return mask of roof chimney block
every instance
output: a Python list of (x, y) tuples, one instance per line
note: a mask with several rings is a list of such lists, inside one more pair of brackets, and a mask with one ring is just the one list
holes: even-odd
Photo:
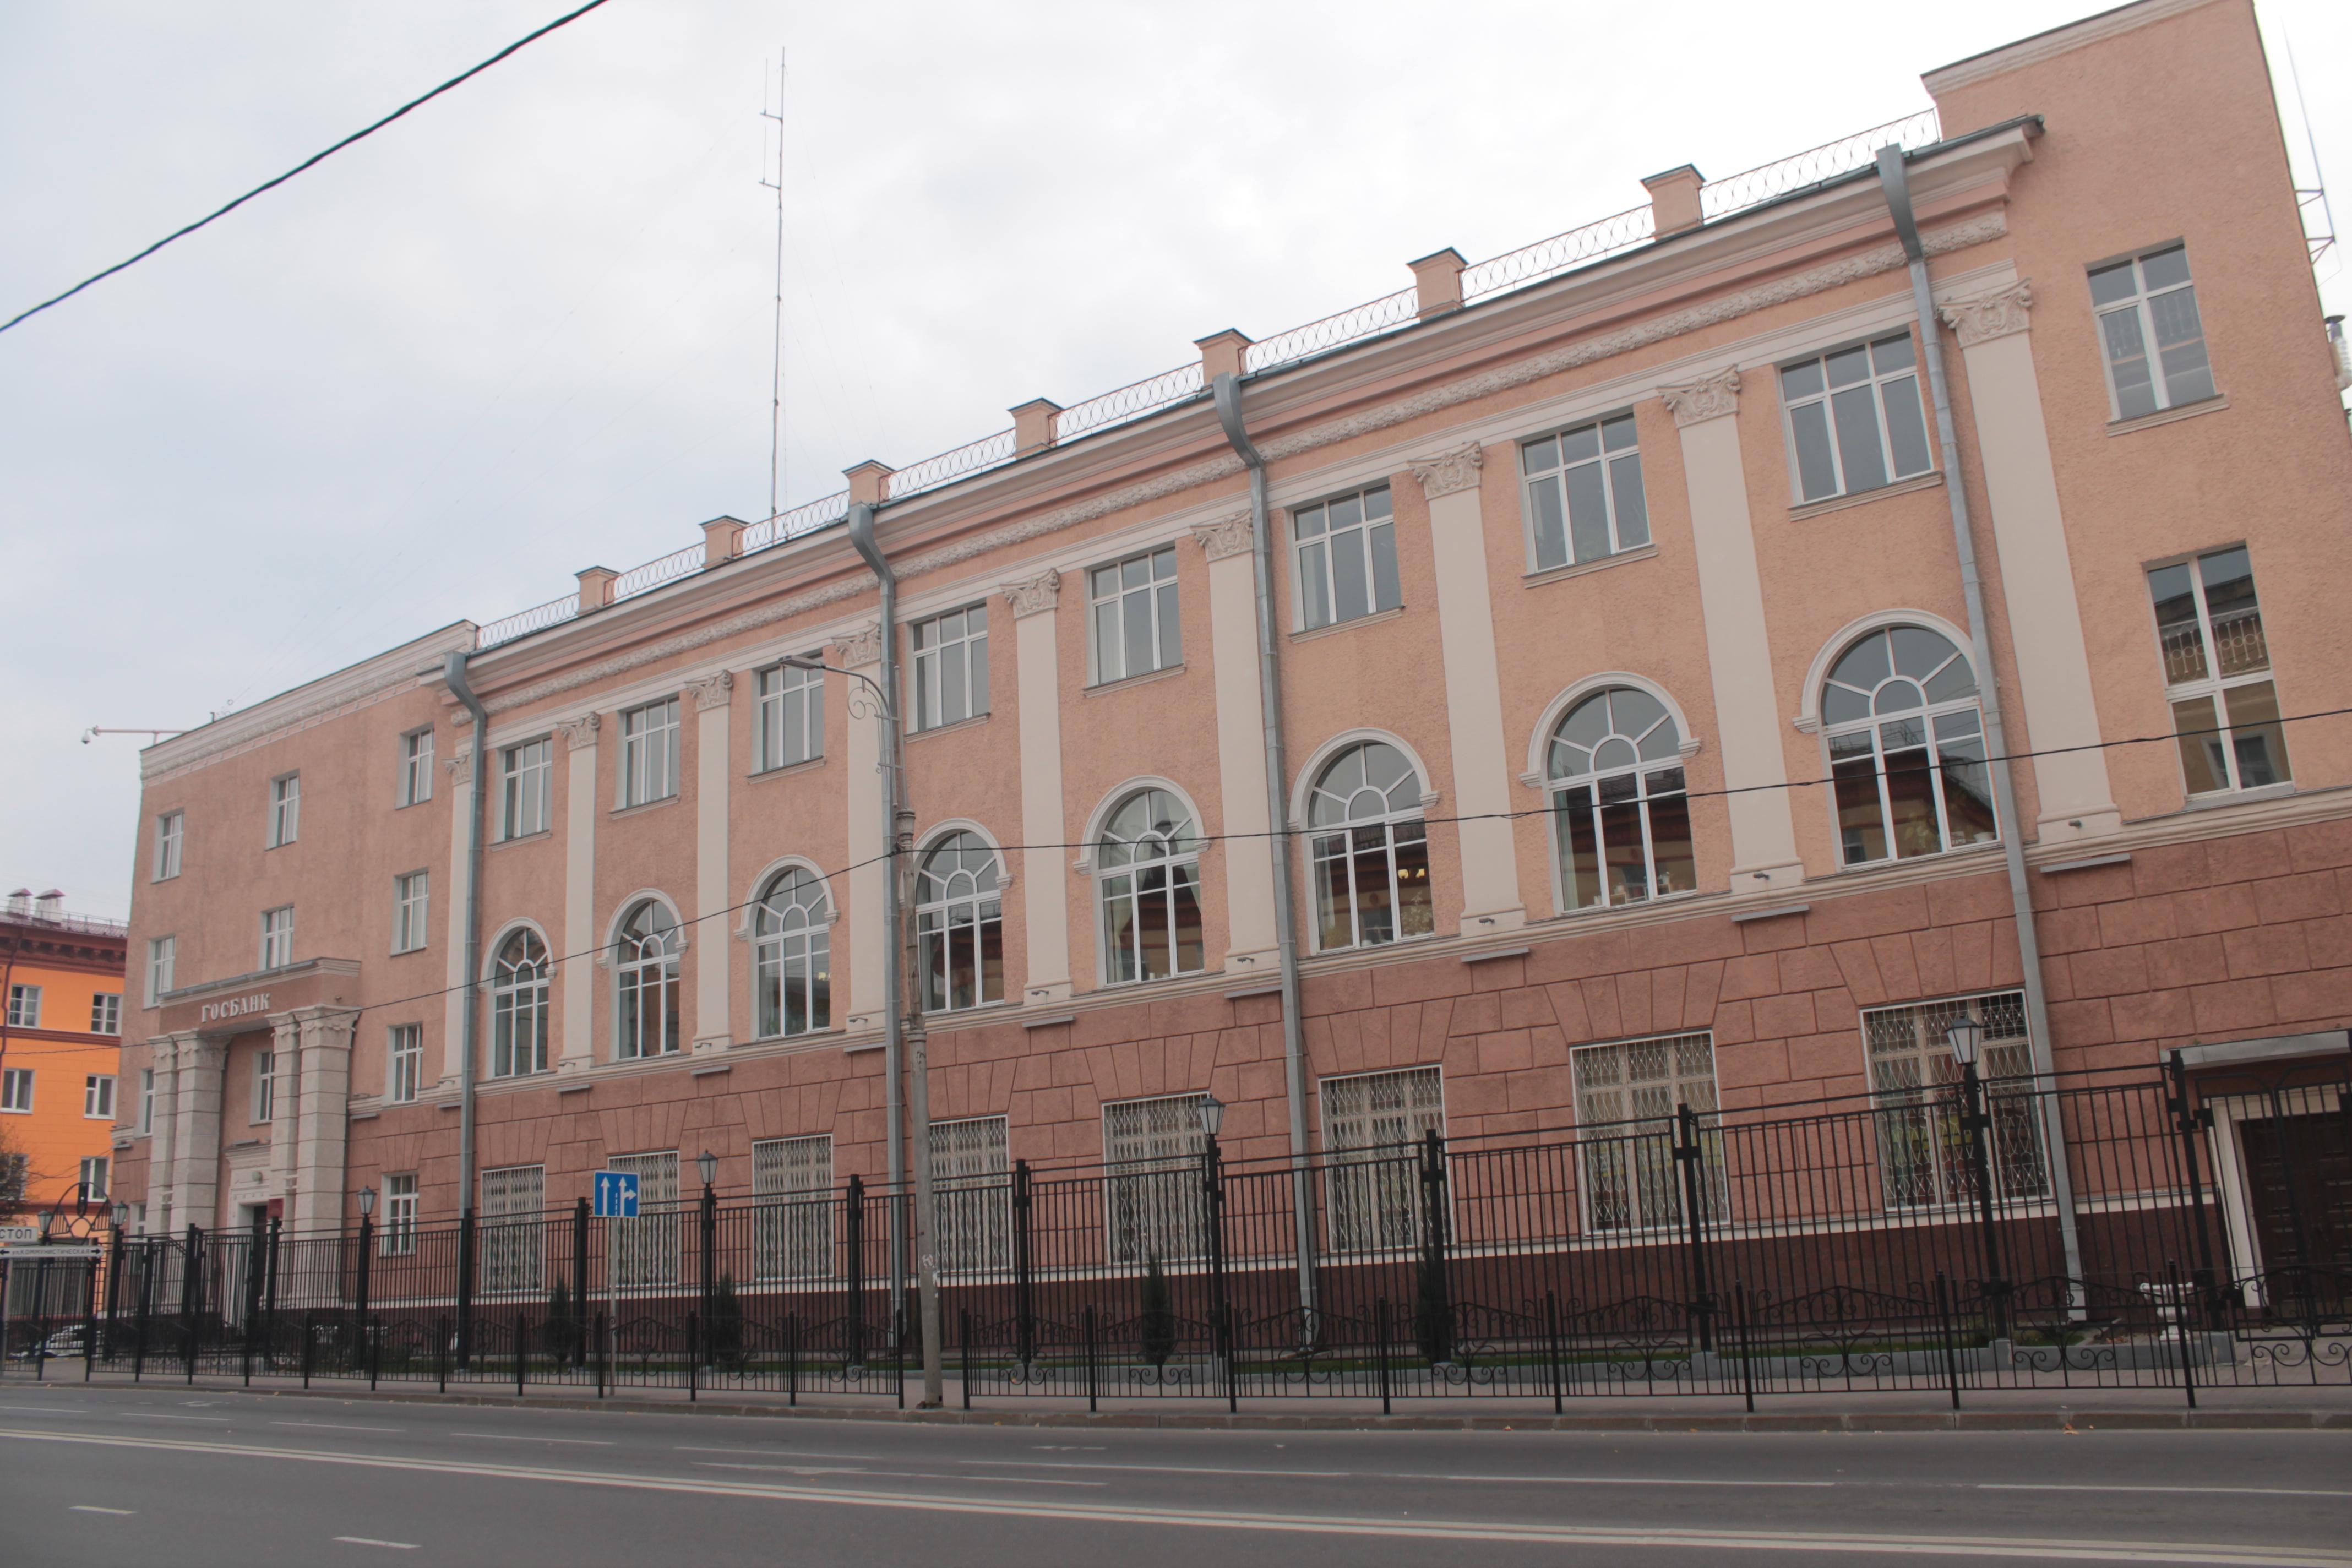
[(1204, 383), (1213, 384), (1219, 374), (1233, 374), (1237, 380), (1246, 374), (1245, 352), (1254, 341), (1236, 330), (1229, 329), (1194, 342), (1201, 353)]
[(1705, 181), (1696, 167), (1686, 164), (1644, 178), (1642, 182), (1652, 196), (1654, 237), (1662, 238), (1699, 226), (1703, 221), (1701, 193)]
[(1408, 264), (1413, 274), (1418, 300), (1418, 316), (1423, 320), (1461, 308), (1463, 301), (1461, 275), (1467, 264), (1463, 257), (1455, 250), (1450, 247)]

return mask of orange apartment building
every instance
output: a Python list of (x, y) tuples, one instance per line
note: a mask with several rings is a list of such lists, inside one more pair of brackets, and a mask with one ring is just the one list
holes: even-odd
[[(757, 524), (714, 519), (698, 544), (500, 623), (455, 625), (147, 750), (131, 944), (138, 967), (121, 1067), (120, 1188), (151, 1228), (352, 1222), (362, 1185), (384, 1194), (378, 1223), (569, 1206), (600, 1168), (636, 1169), (657, 1203), (706, 1149), (729, 1193), (808, 1191), (898, 1173), (908, 1098), (923, 1089), (943, 1173), (1165, 1152), (1213, 1093), (1234, 1158), (1293, 1156), (1437, 1130), (1458, 1141), (1550, 1133), (1675, 1103), (1754, 1108), (1932, 1077), (1942, 1019), (1984, 1021), (1996, 1074), (2151, 1066), (2177, 1048), (2200, 1074), (2342, 1058), (2352, 1009), (2352, 721), (2345, 529), (2352, 446), (2253, 14), (2246, 0), (2145, 0), (1927, 73), (1934, 110), (1722, 182), (1674, 166), (1633, 209), (1477, 265), (1440, 248), (1397, 294), (1265, 341), (1218, 331), (1177, 370), (1084, 404), (1022, 403), (1010, 431), (908, 468), (861, 464), (843, 493)], [(888, 850), (900, 833), (911, 859), (912, 1009), (893, 1008)], [(2223, 1110), (2223, 1148), (2254, 1147), (2276, 1100)], [(920, 1010), (929, 1076), (909, 1085), (898, 1018)], [(2263, 1195), (2240, 1172), (2233, 1224), (2262, 1229)]]
[(5, 971), (5, 1016), (0, 1023), (0, 1221), (26, 1224), (63, 1200), (69, 1213), (78, 1195), (97, 1214), (110, 1198), (117, 1117), (121, 1110), (119, 1077), (127, 927), (121, 922), (64, 912), (62, 893), (19, 889), (0, 911), (0, 971)]

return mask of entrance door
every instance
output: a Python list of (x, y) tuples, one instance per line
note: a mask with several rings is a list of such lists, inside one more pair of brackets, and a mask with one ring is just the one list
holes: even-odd
[(2264, 1297), (2284, 1314), (2344, 1311), (2352, 1278), (2352, 1135), (2347, 1135), (2347, 1116), (2340, 1111), (2246, 1119), (2237, 1127), (2243, 1152), (2251, 1215), (2265, 1283)]

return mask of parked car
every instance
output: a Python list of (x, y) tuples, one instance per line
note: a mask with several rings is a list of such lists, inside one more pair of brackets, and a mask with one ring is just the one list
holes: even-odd
[(53, 1333), (45, 1341), (35, 1342), (9, 1353), (12, 1360), (29, 1361), (37, 1359), (81, 1358), (85, 1352), (84, 1338), (86, 1326), (78, 1324)]

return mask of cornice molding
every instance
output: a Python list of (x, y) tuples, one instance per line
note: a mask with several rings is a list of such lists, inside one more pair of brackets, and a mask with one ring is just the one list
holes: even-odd
[(1474, 440), (1423, 458), (1412, 459), (1407, 466), (1421, 483), (1427, 501), (1477, 487), (1483, 461), (1483, 447)]
[(1931, 96), (1940, 97), (1950, 90), (1998, 75), (2004, 74), (2211, 4), (2213, 0), (2139, 0), (2138, 4), (2126, 5), (1924, 73), (1920, 79)]
[(709, 676), (683, 682), (682, 690), (692, 696), (698, 712), (705, 712), (726, 707), (730, 701), (734, 677), (732, 671), (721, 670)]
[(2030, 310), (2033, 302), (2030, 278), (2008, 287), (1969, 298), (1947, 301), (1939, 307), (1939, 315), (1956, 332), (1963, 350), (1994, 339), (2027, 331), (2030, 326)]
[(1202, 549), (1206, 561), (1213, 562), (1252, 552), (1255, 543), (1253, 518), (1251, 512), (1244, 511), (1212, 521), (1194, 524), (1191, 530), (1192, 540)]
[(1705, 376), (1687, 384), (1660, 388), (1660, 396), (1674, 416), (1677, 427), (1685, 427), (1720, 416), (1737, 414), (1741, 380), (1736, 367)]
[(1049, 568), (1036, 575), (1024, 580), (999, 584), (1015, 620), (1037, 614), (1053, 611), (1057, 605), (1061, 577), (1058, 569)]

